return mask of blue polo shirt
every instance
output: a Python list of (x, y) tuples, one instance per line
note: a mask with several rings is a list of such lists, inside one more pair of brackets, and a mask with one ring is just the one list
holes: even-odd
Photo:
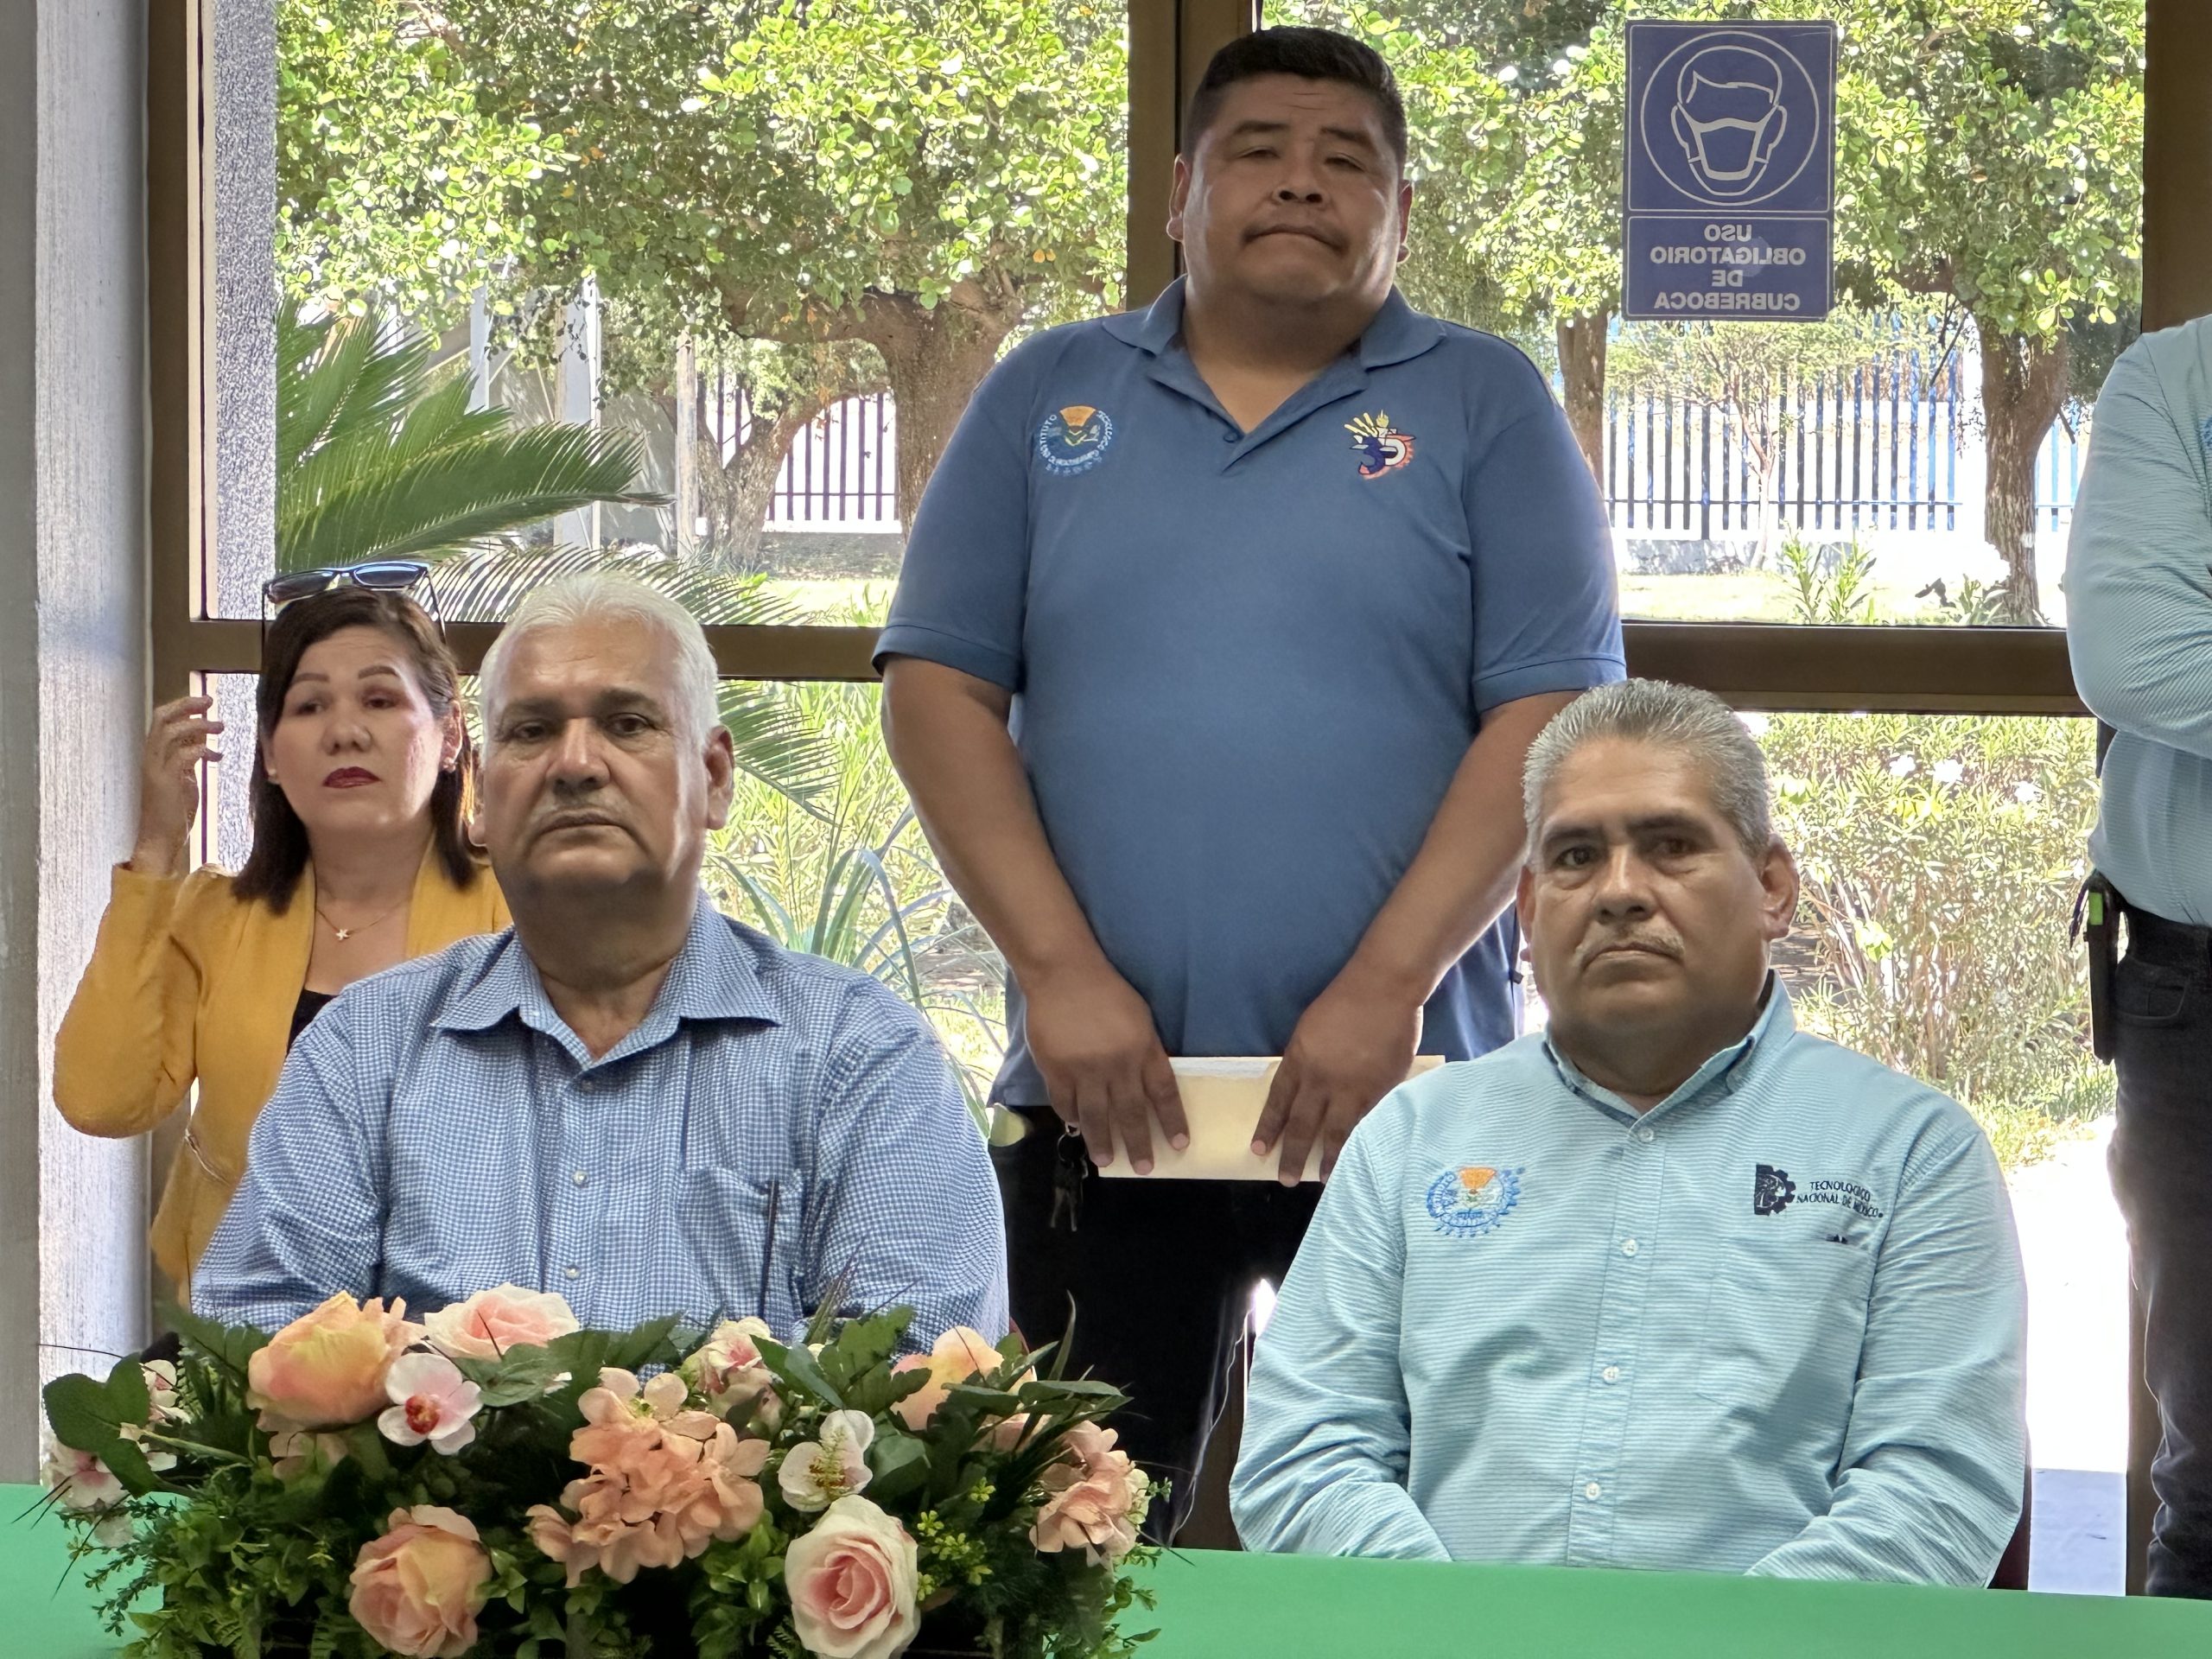
[[(1146, 310), (1046, 331), (1007, 354), (975, 394), (913, 518), (899, 589), (877, 652), (942, 663), (1014, 692), (1012, 727), (1052, 850), (1108, 957), (1147, 1002), (1171, 1055), (1280, 1054), (1303, 1011), (1338, 972), (1412, 861), (1484, 713), (1511, 700), (1614, 681), (1624, 673), (1610, 538), (1592, 480), (1544, 378), (1519, 351), (1498, 339), (1415, 313), (1395, 291), (1357, 344), (1248, 433), (1226, 414), (1180, 346), (1181, 283)], [(1509, 922), (1492, 931), (1446, 976), (1426, 1011), (1423, 1051), (1472, 1058), (1514, 1035)], [(1009, 986), (1009, 1050), (995, 1097), (1017, 1106), (1048, 1102), (1023, 1035), (1019, 987)]]

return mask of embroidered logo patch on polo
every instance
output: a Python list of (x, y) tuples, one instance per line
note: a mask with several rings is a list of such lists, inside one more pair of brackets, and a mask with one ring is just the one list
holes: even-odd
[(1887, 1212), (1867, 1186), (1859, 1182), (1840, 1179), (1795, 1179), (1786, 1169), (1760, 1161), (1754, 1166), (1751, 1213), (1759, 1217), (1780, 1215), (1795, 1205), (1830, 1205), (1870, 1220), (1882, 1220)]
[(1505, 1169), (1478, 1165), (1445, 1170), (1428, 1187), (1425, 1206), (1440, 1231), (1458, 1237), (1478, 1237), (1495, 1230), (1514, 1211), (1520, 1198), (1522, 1168)]
[(1101, 463), (1114, 440), (1115, 424), (1104, 410), (1090, 405), (1077, 404), (1062, 407), (1046, 417), (1036, 435), (1036, 451), (1048, 471), (1058, 475), (1073, 475), (1088, 471)]
[(1353, 447), (1359, 454), (1358, 470), (1361, 477), (1371, 480), (1408, 465), (1414, 454), (1414, 440), (1411, 435), (1393, 429), (1387, 413), (1381, 412), (1361, 415), (1344, 425), (1346, 430), (1353, 435)]

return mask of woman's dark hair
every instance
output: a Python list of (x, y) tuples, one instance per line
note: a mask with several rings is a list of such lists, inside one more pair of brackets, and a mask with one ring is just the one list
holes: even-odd
[(1307, 79), (1341, 82), (1360, 89), (1373, 99), (1382, 118), (1385, 137), (1402, 170), (1408, 155), (1408, 126), (1403, 104), (1392, 70), (1378, 53), (1363, 42), (1332, 30), (1306, 27), (1277, 27), (1243, 35), (1220, 48), (1210, 61), (1191, 99), (1185, 124), (1183, 150), (1191, 156), (1217, 114), (1229, 87), (1241, 81), (1268, 75), (1291, 75)]
[[(427, 613), (405, 594), (346, 584), (285, 607), (267, 628), (257, 696), (257, 747), (251, 763), (250, 804), (253, 834), (251, 852), (232, 885), (238, 899), (264, 901), (280, 914), (287, 909), (310, 858), (306, 828), (268, 772), (258, 748), (274, 732), (303, 656), (315, 645), (349, 627), (375, 627), (402, 645), (433, 714), (442, 721), (459, 705), (458, 666)], [(454, 886), (468, 887), (483, 870), (483, 861), (466, 830), (474, 800), (476, 759), (465, 730), (454, 769), (441, 773), (428, 804), (436, 855)]]

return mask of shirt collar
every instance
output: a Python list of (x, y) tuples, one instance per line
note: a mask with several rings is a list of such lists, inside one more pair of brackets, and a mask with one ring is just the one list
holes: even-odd
[[(658, 1041), (683, 1020), (747, 1019), (781, 1024), (781, 1014), (762, 982), (755, 957), (738, 932), (702, 893), (687, 935), (645, 1021), (620, 1047), (622, 1051)], [(511, 927), (472, 984), (456, 989), (430, 1022), (438, 1029), (486, 1030), (514, 1014), (540, 1030), (563, 1026), (546, 995), (538, 971)]]
[(1611, 1113), (1629, 1118), (1648, 1120), (1662, 1112), (1691, 1103), (1715, 1087), (1731, 1094), (1748, 1081), (1758, 1058), (1785, 1046), (1796, 1027), (1788, 993), (1778, 978), (1770, 970), (1764, 1005), (1750, 1032), (1742, 1039), (1715, 1053), (1665, 1098), (1641, 1114), (1618, 1094), (1590, 1080), (1545, 1037), (1544, 1051), (1567, 1086)]
[[(1410, 359), (1427, 351), (1444, 337), (1444, 324), (1414, 309), (1395, 287), (1359, 340), (1358, 354), (1363, 368), (1371, 369)], [(1146, 310), (1127, 312), (1107, 318), (1103, 325), (1115, 338), (1157, 357), (1166, 353), (1178, 340), (1182, 326), (1186, 277), (1177, 277)]]

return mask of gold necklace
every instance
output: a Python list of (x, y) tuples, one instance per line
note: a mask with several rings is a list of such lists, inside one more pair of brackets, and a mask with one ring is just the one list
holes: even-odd
[(344, 943), (355, 934), (379, 926), (406, 906), (411, 898), (411, 893), (408, 899), (404, 899), (370, 922), (350, 927), (340, 927), (330, 919), (319, 903), (315, 908), (315, 914), (332, 931), (337, 942)]

